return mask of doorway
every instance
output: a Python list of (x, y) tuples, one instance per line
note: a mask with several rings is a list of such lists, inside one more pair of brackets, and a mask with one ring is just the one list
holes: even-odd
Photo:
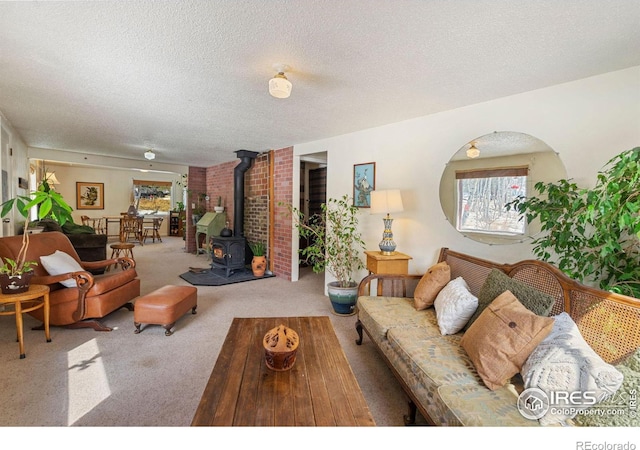
[[(322, 210), (321, 205), (326, 202), (327, 182), (327, 175), (326, 152), (323, 153), (301, 156), (300, 165), (300, 198), (299, 209), (304, 213), (307, 218), (311, 217), (315, 214), (321, 214)], [(305, 238), (299, 238), (299, 251), (307, 247), (309, 243)], [(299, 261), (299, 267), (307, 267), (305, 262)]]

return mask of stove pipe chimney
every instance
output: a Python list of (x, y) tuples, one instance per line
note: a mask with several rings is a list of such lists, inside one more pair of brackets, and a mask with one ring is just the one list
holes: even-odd
[(246, 150), (238, 150), (234, 152), (241, 161), (234, 169), (234, 219), (233, 223), (234, 231), (234, 236), (239, 237), (244, 237), (244, 174), (251, 166), (253, 161), (260, 153)]

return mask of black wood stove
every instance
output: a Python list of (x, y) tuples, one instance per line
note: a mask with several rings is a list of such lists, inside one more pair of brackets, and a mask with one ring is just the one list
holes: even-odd
[(244, 237), (216, 237), (211, 237), (212, 268), (224, 269), (228, 278), (235, 270), (244, 268), (246, 264), (245, 257), (245, 251), (246, 241)]
[(235, 152), (241, 161), (234, 169), (234, 208), (233, 235), (229, 237), (215, 236), (211, 238), (212, 269), (224, 269), (228, 278), (235, 270), (244, 269), (247, 264), (250, 264), (252, 255), (244, 234), (244, 174), (251, 166), (258, 153), (246, 150), (238, 150)]

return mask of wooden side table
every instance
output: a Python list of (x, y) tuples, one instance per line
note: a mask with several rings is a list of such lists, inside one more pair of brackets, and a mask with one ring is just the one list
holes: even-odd
[(379, 273), (390, 274), (408, 274), (408, 262), (413, 257), (399, 252), (395, 252), (391, 255), (384, 255), (379, 251), (365, 251), (367, 258), (366, 267), (369, 272), (379, 274)]
[(24, 349), (23, 334), (23, 322), (22, 313), (30, 312), (39, 308), (44, 308), (44, 329), (47, 342), (51, 342), (49, 324), (49, 313), (50, 309), (49, 296), (49, 286), (43, 285), (31, 284), (28, 291), (22, 293), (12, 294), (0, 294), (0, 304), (5, 305), (13, 305), (13, 310), (0, 312), (0, 315), (8, 315), (15, 314), (16, 318), (17, 337), (19, 343), (20, 359), (24, 359), (26, 356)]
[[(403, 253), (395, 252), (391, 255), (384, 255), (379, 251), (364, 251), (367, 256), (366, 267), (370, 274), (372, 273), (379, 274), (408, 274), (408, 262), (412, 257)], [(378, 295), (382, 295), (383, 288), (381, 279), (379, 280), (377, 289)]]

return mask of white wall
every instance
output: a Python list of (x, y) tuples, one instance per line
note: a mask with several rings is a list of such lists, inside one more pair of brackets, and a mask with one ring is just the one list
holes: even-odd
[[(7, 192), (3, 192), (3, 199), (9, 199), (19, 195), (25, 195), (28, 191), (18, 187), (18, 178), (23, 178), (28, 179), (29, 172), (29, 168), (26, 156), (27, 154), (27, 147), (11, 124), (0, 111), (0, 127), (2, 131), (0, 139), (0, 147), (4, 150), (11, 149), (12, 154), (6, 162), (7, 167), (0, 167), (1, 170), (5, 170), (10, 176), (7, 187)], [(0, 227), (0, 236), (9, 236), (15, 234), (15, 232), (24, 222), (24, 218), (14, 211), (11, 213), (10, 222), (7, 226)]]
[[(515, 131), (529, 134), (542, 140), (558, 153), (567, 170), (568, 177), (585, 186), (594, 184), (597, 172), (608, 160), (621, 152), (640, 145), (640, 66), (428, 116), (328, 139), (294, 146), (294, 157), (324, 151), (328, 152), (327, 197), (339, 197), (346, 193), (352, 195), (353, 164), (376, 162), (376, 189), (399, 188), (402, 192), (405, 212), (394, 214), (393, 232), (398, 251), (412, 255), (409, 273), (423, 273), (436, 259), (440, 248), (444, 246), (485, 258), (503, 262), (513, 262), (533, 256), (530, 244), (492, 245), (482, 244), (463, 237), (447, 222), (439, 202), (439, 182), (443, 170), (450, 157), (468, 141), (494, 131)], [(361, 229), (368, 249), (376, 249), (383, 232), (382, 217), (368, 215), (368, 209), (363, 209), (360, 218)]]

